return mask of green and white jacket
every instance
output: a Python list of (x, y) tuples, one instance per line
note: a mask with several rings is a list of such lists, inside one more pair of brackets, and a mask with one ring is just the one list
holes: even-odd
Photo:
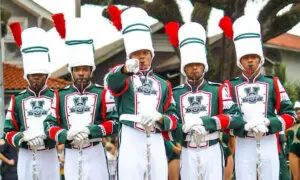
[[(273, 134), (280, 131), (284, 131), (293, 125), (295, 116), (293, 106), (284, 88), (277, 77), (271, 78), (258, 73), (252, 80), (248, 79), (243, 73), (241, 76), (231, 80), (230, 81), (226, 80), (225, 83), (228, 88), (233, 99), (238, 105), (243, 115), (244, 122), (246, 122), (252, 119), (259, 118), (268, 118), (270, 121), (270, 126), (268, 126), (269, 130), (268, 134)], [(248, 136), (253, 137), (253, 134), (244, 130), (244, 126), (238, 129), (234, 129), (231, 133), (237, 136), (242, 137)]]
[[(67, 140), (67, 131), (72, 125), (76, 126), (79, 125), (88, 127), (90, 131), (89, 139), (100, 138), (105, 137), (114, 133), (118, 133), (118, 124), (116, 120), (118, 119), (113, 98), (108, 91), (101, 86), (91, 83), (90, 83), (81, 93), (74, 84), (68, 86), (58, 91), (55, 91), (55, 93), (51, 107), (51, 110), (44, 123), (45, 132), (48, 137), (60, 143), (66, 144), (66, 148), (73, 148), (70, 141)], [(88, 147), (99, 143), (95, 142), (84, 145), (84, 147)]]
[(164, 124), (155, 123), (157, 124), (152, 130), (153, 133), (160, 133), (167, 134), (167, 131), (172, 130), (176, 128), (177, 120), (175, 113), (175, 105), (173, 100), (172, 102), (172, 89), (170, 83), (166, 81), (154, 74), (152, 70), (148, 71), (145, 75), (141, 73), (129, 75), (122, 73), (122, 69), (124, 65), (119, 65), (112, 69), (109, 73), (107, 77), (107, 84), (108, 88), (112, 94), (115, 98), (116, 107), (120, 116), (120, 120), (122, 124), (139, 130), (144, 131), (143, 126), (139, 123), (137, 123), (138, 119), (138, 115), (142, 112), (151, 110), (155, 110), (162, 114), (164, 120)]
[(182, 141), (183, 147), (196, 147), (189, 134), (182, 132), (182, 125), (187, 122), (185, 121), (190, 119), (197, 120), (200, 116), (203, 122), (203, 125), (208, 132), (209, 130), (209, 134), (205, 136), (204, 141), (211, 141), (208, 143), (217, 143), (218, 139), (219, 139), (218, 130), (232, 129), (239, 128), (244, 125), (243, 124), (242, 116), (236, 103), (234, 103), (228, 92), (227, 86), (216, 83), (213, 83), (202, 79), (201, 83), (198, 86), (194, 87), (187, 81), (186, 83), (174, 88), (173, 90), (173, 94), (176, 104), (176, 111), (179, 118), (178, 128), (173, 133), (169, 133), (170, 137), (172, 135), (171, 139), (179, 140)]
[[(38, 94), (28, 87), (27, 89), (16, 95), (12, 95), (10, 103), (6, 117), (4, 128), (5, 138), (8, 143), (13, 146), (18, 147), (29, 149), (29, 146), (27, 146), (27, 142), (22, 142), (21, 140), (22, 136), (22, 132), (29, 128), (33, 128), (42, 132), (43, 132), (43, 122), (46, 118), (48, 113), (50, 110), (54, 92), (45, 85), (39, 92)], [(48, 137), (44, 142), (45, 146), (40, 147), (39, 151), (40, 150), (50, 149), (55, 147), (55, 142)]]

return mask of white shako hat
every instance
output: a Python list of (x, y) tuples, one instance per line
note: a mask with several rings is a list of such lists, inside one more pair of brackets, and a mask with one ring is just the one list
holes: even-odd
[(299, 108), (300, 110), (300, 102), (298, 101), (296, 101), (294, 105), (294, 109)]
[(130, 54), (133, 52), (144, 49), (150, 50), (152, 54), (152, 60), (154, 56), (154, 49), (152, 44), (151, 29), (149, 25), (144, 22), (147, 22), (149, 17), (147, 13), (147, 12), (140, 8), (135, 7), (131, 7), (123, 11), (121, 15), (122, 30), (127, 58), (129, 58)]
[(94, 53), (94, 45), (92, 35), (90, 31), (87, 23), (84, 19), (78, 18), (68, 19), (66, 22), (62, 13), (60, 13), (52, 16), (56, 29), (62, 38), (65, 39), (66, 48), (68, 65), (68, 70), (71, 74), (73, 67), (82, 66), (91, 66), (93, 71), (95, 70)]
[(16, 45), (20, 48), (22, 56), (23, 62), (24, 73), (24, 77), (28, 82), (27, 76), (30, 74), (38, 74), (36, 73), (47, 74), (49, 78), (50, 70), (49, 72), (50, 62), (49, 50), (47, 42), (47, 38), (45, 30), (41, 29), (42, 28), (34, 27), (28, 28), (22, 32), (19, 22), (14, 22), (9, 25), (13, 34), (15, 41)]
[(250, 54), (255, 54), (259, 56), (260, 58), (260, 62), (259, 67), (261, 67), (264, 63), (265, 59), (264, 59), (262, 43), (261, 36), (261, 29), (259, 21), (254, 17), (253, 17), (245, 15), (235, 20), (233, 27), (233, 32), (234, 34), (233, 39), (235, 47), (237, 62), (237, 66), (241, 69), (243, 69), (242, 65), (240, 61), (243, 56)]
[(185, 66), (191, 63), (200, 63), (204, 65), (205, 67), (204, 74), (208, 71), (207, 57), (206, 46), (205, 47), (206, 41), (206, 34), (205, 30), (202, 25), (199, 24), (194, 22), (188, 22), (183, 25), (179, 28), (178, 35), (179, 44), (181, 59), (181, 73), (185, 76), (187, 75), (186, 74), (184, 70)]

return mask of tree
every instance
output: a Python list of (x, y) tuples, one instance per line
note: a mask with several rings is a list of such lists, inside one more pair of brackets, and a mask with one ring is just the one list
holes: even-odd
[(4, 37), (7, 33), (7, 24), (8, 20), (10, 17), (10, 12), (9, 12), (1, 7), (0, 8), (1, 16), (0, 21), (1, 19), (1, 38)]
[(275, 65), (275, 75), (278, 76), (278, 77), (283, 85), (289, 96), (289, 97), (293, 103), (296, 101), (300, 101), (300, 81), (297, 81), (293, 82), (287, 81), (286, 72), (286, 66), (284, 64), (280, 63)]
[[(264, 42), (287, 31), (297, 24), (300, 20), (300, 0), (269, 0), (262, 10), (260, 12), (258, 18), (262, 26), (262, 38)], [(157, 19), (161, 22), (165, 24), (171, 21), (176, 21), (182, 24), (183, 23), (183, 19), (180, 13), (178, 5), (175, 0), (154, 0), (151, 2), (140, 0), (84, 0), (81, 4), (107, 5), (118, 4), (130, 6), (137, 6), (146, 10), (149, 15)], [(202, 24), (206, 30), (208, 20), (212, 7), (218, 8), (224, 11), (224, 15), (229, 16), (233, 21), (244, 14), (245, 7), (248, 1), (255, 1), (253, 0), (191, 0), (194, 7), (191, 20)], [(238, 69), (236, 65), (234, 46), (231, 40), (227, 39), (223, 36), (222, 40), (223, 48), (222, 55), (224, 59), (219, 62), (214, 64), (215, 68), (217, 69), (210, 79), (219, 80), (227, 79), (237, 75)], [(277, 14), (280, 10), (291, 3), (294, 3), (290, 10), (279, 16)]]

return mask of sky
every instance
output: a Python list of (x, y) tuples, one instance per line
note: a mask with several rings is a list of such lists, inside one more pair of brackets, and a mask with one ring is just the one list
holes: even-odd
[[(115, 27), (111, 23), (111, 22), (102, 16), (102, 10), (105, 8), (103, 7), (92, 5), (85, 5), (81, 7), (81, 18), (86, 18), (92, 28), (93, 34), (94, 44), (96, 49), (122, 38), (121, 33), (117, 31)], [(62, 50), (64, 49), (64, 44), (54, 28), (48, 32), (49, 36), (50, 46), (50, 55), (52, 60), (51, 65), (51, 73), (66, 64), (66, 60), (65, 55)], [(75, 0), (33, 0), (49, 11), (53, 13), (64, 13), (66, 19), (75, 17)], [(218, 26), (218, 22), (223, 16), (223, 11), (213, 8), (210, 15), (208, 25), (208, 29), (207, 36), (210, 37), (223, 32)], [(269, 0), (256, 0), (252, 1), (248, 1), (245, 10), (245, 14), (249, 15), (258, 16), (259, 12)], [(186, 22), (190, 21), (192, 11), (193, 7), (189, 0), (177, 0), (184, 21)], [(300, 22), (295, 27), (287, 32), (293, 34), (300, 36)], [(149, 17), (148, 23), (149, 25), (154, 23), (158, 20)], [(292, 5), (286, 7), (278, 13), (279, 15), (284, 12), (288, 10)]]

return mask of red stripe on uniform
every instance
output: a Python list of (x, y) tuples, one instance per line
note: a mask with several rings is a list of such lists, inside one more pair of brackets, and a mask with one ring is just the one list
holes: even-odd
[(169, 136), (169, 135), (168, 131), (162, 131), (162, 135), (164, 139), (170, 141), (171, 139)]
[(105, 128), (106, 134), (106, 135), (110, 135), (111, 134), (113, 129), (113, 125), (112, 121), (106, 121), (100, 124)]
[(167, 100), (163, 108), (163, 111), (166, 112), (167, 111), (172, 99), (172, 87), (170, 82), (168, 81), (167, 80), (168, 88), (168, 95)]
[(281, 153), (280, 142), (279, 135), (278, 131), (276, 134), (275, 132), (276, 137), (277, 147), (278, 153)]
[(281, 97), (280, 99), (280, 92), (278, 83), (279, 79), (278, 77), (274, 77), (273, 81), (274, 79), (274, 85), (276, 97), (276, 103), (275, 107), (278, 114), (280, 110)]
[(101, 97), (102, 111), (102, 117), (103, 121), (107, 121), (106, 116), (106, 110), (107, 112), (106, 103), (106, 95), (107, 89), (103, 89)]
[(172, 115), (168, 115), (168, 116), (172, 122), (172, 125), (171, 130), (174, 130), (175, 129), (177, 125), (177, 121), (176, 117)]
[(14, 134), (15, 135), (19, 132), (15, 131), (11, 131), (13, 132), (8, 132), (6, 135), (6, 139), (8, 143), (12, 146), (14, 146), (13, 141)]
[(13, 94), (11, 97), (12, 104), (12, 108), (10, 112), (9, 110), (10, 114), (11, 112), (12, 122), (17, 132), (18, 130), (19, 132), (19, 128), (14, 114), (15, 110), (14, 112), (15, 106), (15, 97)]
[(55, 126), (56, 127), (51, 127), (49, 130), (49, 135), (52, 140), (55, 140), (56, 135), (58, 131), (62, 129), (63, 128), (59, 127)]
[(127, 78), (125, 82), (125, 86), (124, 86), (123, 90), (122, 90), (118, 93), (114, 93), (112, 89), (108, 86), (107, 87), (111, 94), (116, 97), (116, 96), (120, 96), (121, 95), (128, 90), (129, 84), (129, 78)]
[(284, 120), (285, 121), (286, 129), (290, 128), (293, 124), (294, 123), (294, 119), (291, 115), (287, 114), (283, 114), (281, 115), (280, 115)]
[(225, 85), (223, 84), (219, 87), (218, 91), (218, 95), (219, 99), (218, 97), (219, 109), (219, 114), (222, 114), (223, 112), (223, 101), (222, 90)]
[(230, 118), (226, 115), (222, 114), (217, 115), (218, 119), (219, 118), (221, 126), (221, 129), (226, 129), (228, 126), (230, 122)]
[(57, 122), (60, 124), (61, 120), (60, 119), (59, 112), (58, 108), (59, 110), (59, 94), (57, 90), (54, 91), (56, 98), (56, 105), (55, 110)]

